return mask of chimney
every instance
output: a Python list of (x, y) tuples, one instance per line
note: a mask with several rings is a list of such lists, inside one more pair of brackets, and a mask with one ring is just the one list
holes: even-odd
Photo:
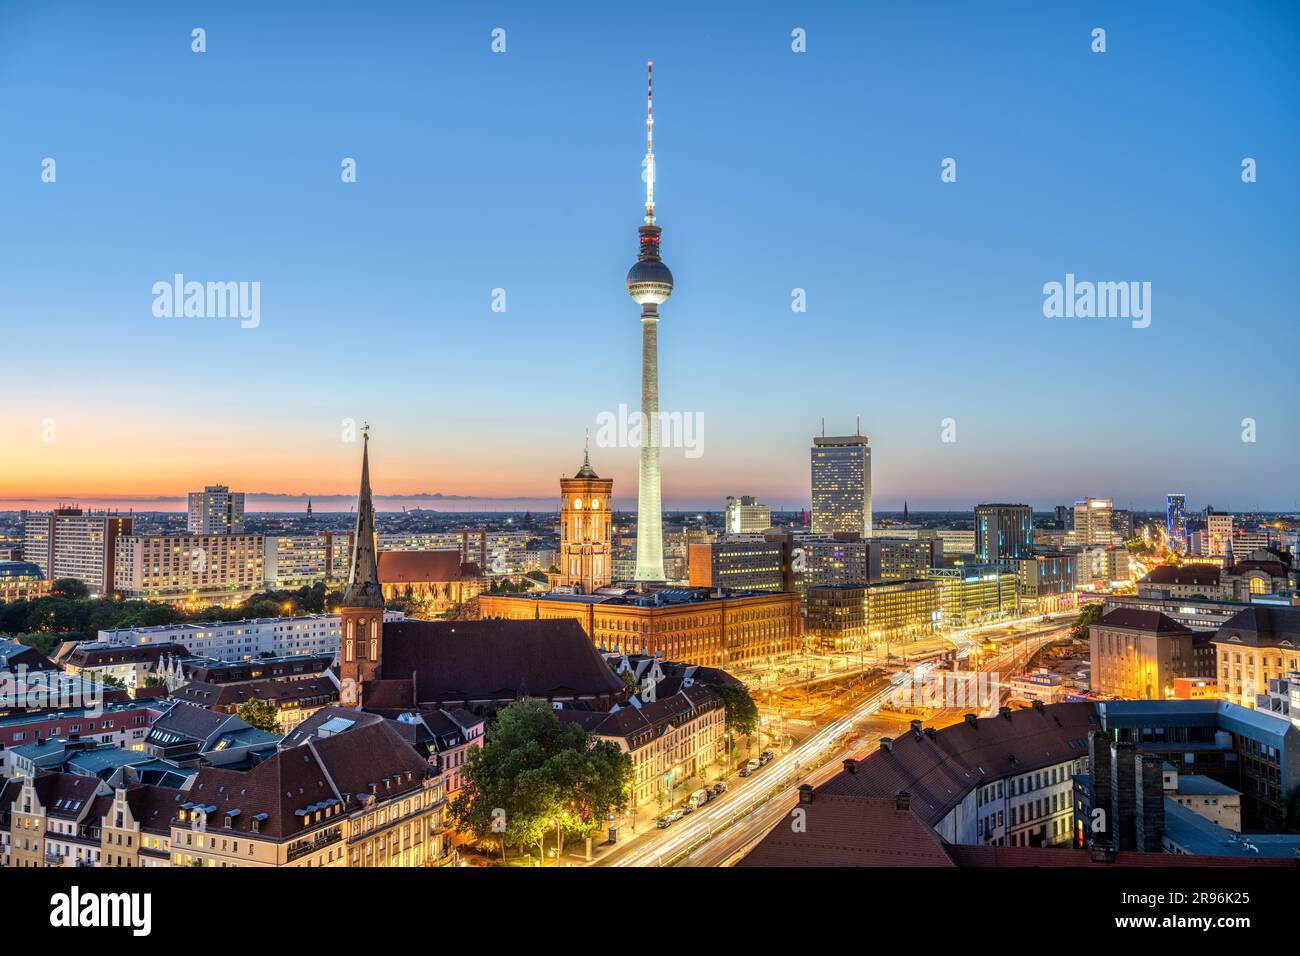
[(922, 732), (922, 721), (914, 719), (910, 721), (910, 729), (913, 734), (919, 738)]
[[(1131, 851), (1137, 849), (1136, 799), (1137, 795), (1137, 758), (1136, 747), (1131, 741), (1111, 742), (1111, 765), (1110, 798), (1114, 846), (1118, 851)], [(1163, 801), (1163, 791), (1159, 797)]]
[(932, 741), (937, 739), (937, 730), (933, 727), (929, 727), (924, 730), (925, 735), (929, 737)]
[(1098, 846), (1094, 845), (1091, 849), (1091, 857), (1093, 862), (1101, 864), (1113, 863), (1115, 859), (1114, 851), (1109, 846)]
[(799, 788), (799, 802), (802, 804), (809, 804), (813, 802), (814, 796), (813, 788), (811, 784), (802, 784)]
[(850, 758), (843, 761), (843, 767), (846, 772), (852, 775), (856, 775), (856, 761)]
[(973, 728), (977, 728), (977, 716), (973, 713), (968, 712), (964, 714), (964, 720), (967, 725)]
[(907, 791), (898, 791), (896, 794), (896, 810), (901, 811), (906, 811), (910, 810), (911, 793)]
[(894, 741), (892, 737), (882, 737), (880, 740), (880, 748), (885, 751), (892, 752)]
[(1009, 721), (1011, 718), (1011, 707), (1003, 706), (999, 708), (999, 715), (1005, 718)]
[(1162, 838), (1165, 822), (1162, 762), (1156, 755), (1138, 755), (1135, 777), (1135, 844), (1138, 852), (1157, 853), (1162, 852)]
[(1042, 713), (1044, 712), (1044, 704), (1042, 700), (1037, 699), (1033, 701), (1033, 707), (1037, 712)]

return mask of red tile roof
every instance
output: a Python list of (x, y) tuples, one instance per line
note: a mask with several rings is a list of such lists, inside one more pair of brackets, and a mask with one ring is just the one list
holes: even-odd
[(378, 566), (379, 580), (382, 585), (453, 582), (466, 578), (476, 578), (482, 576), (478, 566), (471, 562), (461, 563), (459, 550), (436, 550), (432, 551), (388, 551), (379, 553)]

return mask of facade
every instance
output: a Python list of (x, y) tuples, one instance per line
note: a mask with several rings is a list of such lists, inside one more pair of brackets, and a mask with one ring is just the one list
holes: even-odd
[(803, 647), (799, 595), (791, 593), (731, 592), (700, 588), (665, 588), (644, 592), (610, 587), (595, 595), (539, 594), (481, 595), (480, 612), (484, 619), (518, 620), (577, 620), (595, 645), (628, 653), (659, 654), (665, 658), (718, 667), (790, 655)]
[(95, 594), (107, 594), (115, 589), (117, 572), (117, 546), (120, 539), (132, 533), (133, 518), (111, 514), (86, 514), (79, 508), (62, 508), (46, 513), (22, 512), (24, 534), (23, 559), (38, 566), (43, 577), (53, 580), (71, 578), (82, 582)]
[(1018, 586), (1021, 610), (1036, 613), (1051, 613), (1075, 607), (1076, 580), (1075, 555), (1064, 552), (1052, 551), (1048, 552), (1038, 552), (1029, 557), (1018, 559), (1013, 562)]
[(975, 554), (977, 549), (977, 532), (972, 529), (939, 529), (936, 533), (942, 544), (943, 555), (958, 555)]
[(368, 452), (369, 430), (363, 433), (363, 456), (351, 568), (340, 611), (340, 654), (339, 663), (340, 701), (345, 707), (359, 704), (362, 685), (379, 677), (384, 605), (384, 598), (379, 576), (376, 526), (369, 475)]
[(561, 722), (580, 724), (592, 736), (613, 743), (631, 756), (633, 765), (631, 809), (636, 810), (650, 805), (669, 806), (682, 795), (688, 780), (703, 786), (709, 768), (717, 766), (723, 757), (725, 742), (725, 710), (721, 696), (704, 686), (688, 686), (669, 697), (637, 703), (604, 713), (568, 708), (557, 710)]
[(1032, 554), (1033, 522), (1032, 507), (1022, 504), (981, 504), (975, 506), (975, 553), (979, 561), (986, 562), (1025, 558)]
[(1105, 731), (1111, 739), (1132, 744), (1138, 753), (1153, 755), (1182, 774), (1208, 776), (1239, 791), (1243, 826), (1279, 829), (1290, 817), (1292, 804), (1300, 795), (1300, 730), (1280, 716), (1248, 709), (1224, 700), (1107, 701), (1097, 704)]
[(781, 540), (767, 540), (760, 537), (740, 538), (725, 538), (709, 543), (688, 545), (689, 585), (693, 587), (742, 589), (751, 591), (774, 592), (792, 589), (789, 571), (790, 563), (787, 553), (787, 547)]
[(868, 436), (861, 435), (830, 437), (824, 436), (813, 437), (811, 455), (812, 533), (818, 535), (832, 535), (838, 533), (852, 533), (868, 539), (872, 534), (871, 460)]
[(1289, 673), (1300, 671), (1300, 608), (1253, 605), (1240, 611), (1220, 627), (1213, 639), (1218, 661), (1218, 690), (1222, 698), (1245, 707), (1255, 708), (1260, 697), (1269, 695), (1269, 681), (1285, 680)]
[(923, 577), (937, 588), (939, 610), (945, 623), (954, 627), (961, 627), (1014, 614), (1019, 606), (1019, 586), (1016, 574), (1009, 563), (994, 562), (927, 569)]
[(114, 588), (126, 596), (162, 601), (236, 604), (258, 592), (264, 585), (265, 542), (261, 534), (146, 535), (124, 534), (116, 539)]
[(50, 593), (52, 581), (43, 577), (40, 568), (32, 562), (16, 560), (0, 560), (0, 602), (37, 599)]
[(1070, 543), (1077, 546), (1106, 545), (1117, 543), (1117, 536), (1113, 529), (1113, 503), (1111, 499), (1089, 498), (1076, 501), (1074, 505), (1074, 526), (1067, 539)]
[(1169, 494), (1167, 498), (1166, 519), (1165, 527), (1169, 546), (1176, 551), (1186, 550), (1187, 540), (1186, 496), (1182, 494)]
[(591, 468), (588, 449), (584, 454), (584, 463), (573, 478), (561, 478), (559, 581), (559, 585), (588, 595), (612, 582), (612, 479), (602, 479)]
[(806, 589), (808, 639), (822, 649), (833, 651), (858, 651), (879, 645), (912, 638), (933, 632), (940, 617), (939, 587), (930, 579), (857, 585), (812, 586)]
[(380, 586), (385, 600), (409, 600), (419, 605), (421, 613), (436, 617), (445, 614), (477, 596), (486, 586), (486, 580), (477, 564), (463, 562), (460, 551), (401, 551), (397, 552), (380, 552), (378, 556), (378, 570)]
[(1158, 699), (1173, 696), (1175, 680), (1179, 678), (1210, 677), (1214, 674), (1198, 674), (1193, 650), (1194, 634), (1190, 629), (1157, 612), (1132, 609), (1117, 609), (1107, 613), (1089, 629), (1091, 668), (1091, 688), (1094, 692), (1123, 699)]
[(245, 497), (244, 493), (232, 493), (226, 485), (205, 486), (204, 491), (188, 493), (188, 516), (187, 529), (190, 534), (200, 536), (243, 533)]
[(728, 496), (726, 505), (724, 526), (726, 534), (755, 534), (764, 532), (771, 527), (771, 508), (760, 503), (756, 497), (744, 496), (737, 498)]
[(353, 538), (352, 532), (339, 533), (323, 531), (299, 534), (269, 535), (264, 538), (265, 551), (263, 567), (266, 586), (271, 589), (293, 589), (321, 582), (333, 582), (345, 579), (348, 570)]
[(1221, 557), (1232, 547), (1233, 525), (1233, 515), (1215, 513), (1207, 515), (1204, 554), (1213, 557)]
[(281, 658), (315, 654), (337, 655), (340, 647), (340, 619), (338, 615), (319, 614), (294, 617), (251, 619), (223, 622), (195, 622), (98, 631), (97, 643), (126, 646), (167, 644), (184, 646), (192, 656), (224, 661), (243, 661), (261, 658)]

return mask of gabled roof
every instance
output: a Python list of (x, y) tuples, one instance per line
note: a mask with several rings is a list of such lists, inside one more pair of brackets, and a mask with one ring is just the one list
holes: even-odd
[[(606, 663), (576, 620), (520, 620), (442, 621), (403, 620), (383, 624), (383, 676), (404, 679), (416, 675), (418, 699), (421, 703), (446, 701), (507, 700), (522, 696), (593, 696), (622, 694), (627, 688)], [(368, 684), (363, 693), (363, 704), (371, 706), (371, 690)], [(410, 706), (409, 699), (395, 706)]]
[(1186, 566), (1160, 565), (1153, 569), (1146, 577), (1139, 581), (1139, 585), (1168, 585), (1210, 587), (1217, 587), (1220, 582), (1220, 568), (1209, 565), (1190, 565)]
[(853, 772), (843, 771), (819, 788), (817, 793), (890, 797), (903, 790), (912, 794), (911, 807), (925, 823), (935, 826), (976, 787), (995, 780), (1088, 756), (1087, 734), (1102, 727), (1093, 704), (1085, 702), (1069, 702), (1010, 711), (1003, 715), (954, 724), (932, 732), (908, 732), (894, 739), (889, 749), (883, 746), (855, 764)]
[(470, 562), (461, 563), (459, 550), (433, 550), (429, 551), (384, 551), (379, 554), (378, 565), (379, 581), (384, 585), (400, 585), (404, 584), (454, 582), (464, 579), (481, 577), (481, 572), (477, 564)]
[(1215, 643), (1237, 643), (1246, 645), (1275, 647), (1289, 642), (1293, 646), (1300, 646), (1300, 607), (1286, 607), (1278, 605), (1252, 605), (1237, 613), (1220, 627), (1215, 638)]
[(1191, 633), (1190, 629), (1180, 624), (1161, 612), (1125, 607), (1113, 609), (1097, 622), (1097, 626), (1127, 629), (1167, 635), (1181, 635)]

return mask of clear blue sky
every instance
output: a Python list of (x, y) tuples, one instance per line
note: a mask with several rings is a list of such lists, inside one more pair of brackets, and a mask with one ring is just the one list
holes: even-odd
[[(877, 508), (963, 507), (989, 498), (1050, 505), (1093, 494), (1142, 509), (1184, 491), (1191, 507), (1295, 507), (1300, 454), (1297, 311), (1300, 193), (1300, 8), (1291, 3), (733, 4), (391, 4), (10, 3), (0, 3), (0, 308), (4, 347), (0, 499), (36, 493), (176, 494), (219, 480), (250, 491), (336, 493), (355, 488), (356, 447), (339, 443), (341, 418), (374, 424), (376, 490), (546, 497), (581, 461), (582, 434), (600, 412), (638, 403), (640, 328), (622, 279), (634, 259), (642, 196), (644, 60), (654, 58), (658, 214), (677, 291), (661, 312), (660, 355), (663, 408), (704, 414), (704, 456), (664, 452), (665, 505), (719, 506), (725, 494), (755, 494), (787, 508), (808, 500), (808, 441), (824, 414), (831, 432), (851, 431), (856, 413), (873, 442)], [(179, 271), (191, 279), (261, 281), (262, 325), (153, 317), (151, 285)], [(1152, 326), (1139, 331), (1122, 319), (1044, 319), (1042, 285), (1065, 277), (1152, 283)], [(593, 461), (624, 501), (635, 498), (635, 449), (595, 449)], [(358, 183), (340, 183), (342, 157), (357, 159)], [(1090, 53), (1092, 27), (1107, 29), (1107, 53)], [(940, 183), (942, 158), (958, 160), (958, 182)], [(1259, 182), (1241, 183), (1240, 161), (1257, 159)], [(190, 52), (193, 27), (206, 28), (208, 53)], [(808, 53), (790, 51), (792, 28), (806, 28)], [(507, 30), (507, 53), (490, 52), (492, 28)], [(57, 159), (57, 183), (39, 181), (45, 156)], [(808, 312), (790, 311), (792, 288), (806, 289)], [(940, 442), (942, 419), (956, 419), (957, 443)], [(508, 312), (489, 310), (495, 287), (506, 289)], [(1257, 442), (1240, 441), (1244, 417), (1257, 420)], [(45, 419), (56, 423), (57, 441), (40, 441)]]

